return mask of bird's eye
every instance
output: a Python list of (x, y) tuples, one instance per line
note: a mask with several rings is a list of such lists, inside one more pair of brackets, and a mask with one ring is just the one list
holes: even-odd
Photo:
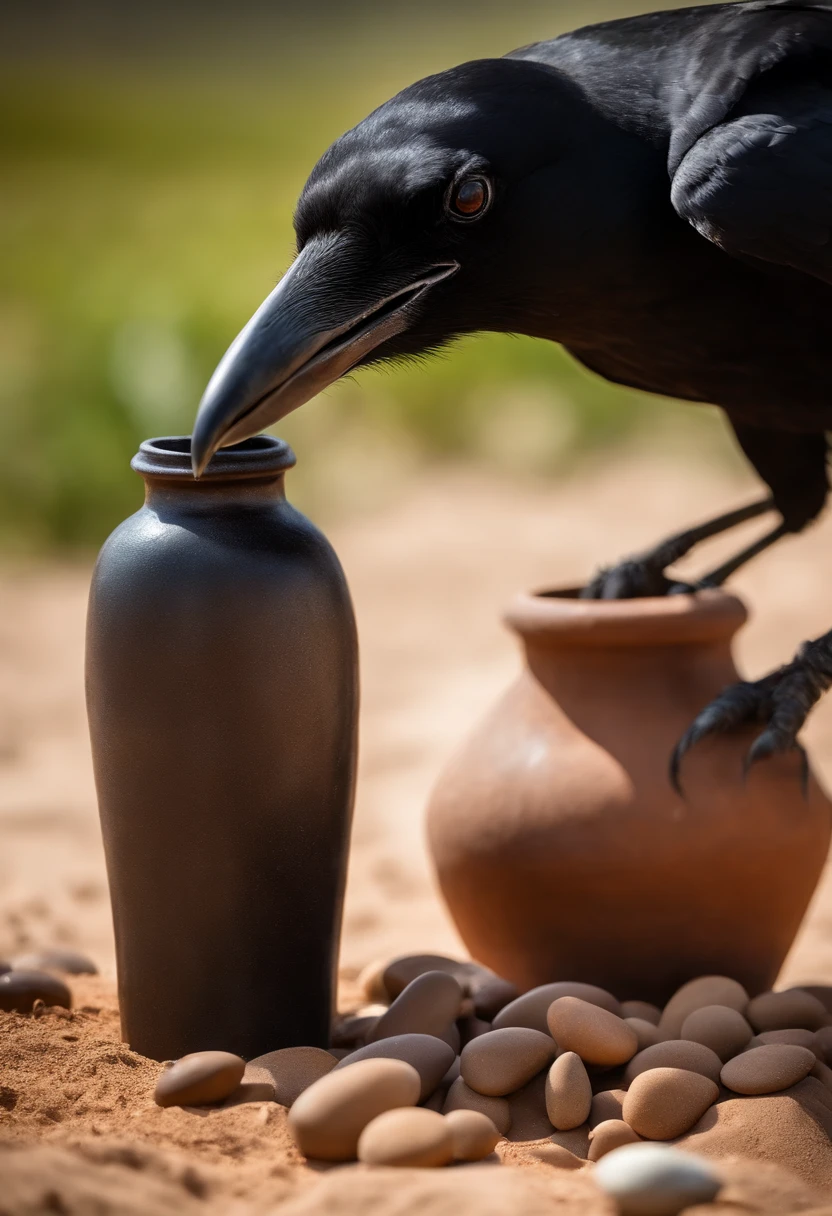
[(448, 209), (452, 217), (456, 219), (469, 220), (478, 218), (486, 212), (490, 204), (492, 191), (489, 180), (482, 176), (473, 176), (464, 179), (453, 187), (448, 200)]

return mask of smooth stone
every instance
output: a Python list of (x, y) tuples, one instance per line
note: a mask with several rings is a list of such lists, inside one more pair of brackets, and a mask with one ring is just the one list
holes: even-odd
[(658, 1026), (663, 1011), (657, 1006), (648, 1002), (637, 1000), (621, 1002), (620, 1014), (624, 1019), (631, 1018), (637, 1018)]
[(691, 1129), (719, 1096), (718, 1084), (699, 1073), (671, 1067), (660, 1067), (642, 1073), (633, 1080), (624, 1100), (622, 1114), (624, 1121), (643, 1138), (653, 1140), (670, 1140), (682, 1135)]
[(452, 1049), (455, 1055), (460, 1054), (462, 1047), (461, 1034), (456, 1020), (448, 1024), (443, 1032), (437, 1036)]
[(785, 1044), (768, 1044), (745, 1051), (725, 1064), (721, 1073), (722, 1084), (730, 1090), (747, 1096), (770, 1094), (789, 1088), (805, 1078), (811, 1071), (817, 1062), (814, 1052), (804, 1047)]
[(273, 1077), (267, 1069), (247, 1062), (240, 1089), (258, 1087), (262, 1090), (264, 1096), (261, 1100), (275, 1101), (275, 1087)]
[(451, 975), (457, 980), (465, 996), (471, 998), (473, 1007), (472, 1012), (482, 1019), (490, 1022), (499, 1010), (519, 995), (515, 985), (475, 962), (452, 959), (446, 956), (425, 954), (402, 956), (389, 962), (383, 971), (381, 986), (390, 1000), (394, 999), (416, 978), (429, 971), (441, 971)]
[(618, 1015), (620, 1006), (616, 998), (604, 990), (593, 985), (575, 982), (562, 981), (541, 986), (532, 989), (504, 1007), (493, 1019), (493, 1029), (499, 1029), (511, 1026), (522, 1026), (548, 1033), (547, 1013), (552, 1003), (559, 998), (567, 996), (575, 997)]
[(361, 1061), (353, 1067), (334, 1070), (316, 1081), (297, 1098), (288, 1115), (289, 1127), (301, 1152), (308, 1158), (336, 1161), (352, 1160), (356, 1157), (359, 1138), (365, 1127), (376, 1117), (386, 1111), (401, 1107), (413, 1107), (417, 1103), (421, 1087), (419, 1075), (413, 1067), (401, 1060), (376, 1058)]
[(623, 1081), (625, 1088), (629, 1086), (637, 1076), (649, 1070), (660, 1068), (682, 1069), (699, 1074), (718, 1084), (723, 1064), (719, 1056), (710, 1048), (700, 1043), (683, 1040), (666, 1040), (641, 1051), (630, 1060), (625, 1070)]
[[(545, 1089), (547, 1076), (545, 1071), (538, 1074), (507, 1099), (511, 1117), (511, 1126), (507, 1138), (513, 1142), (534, 1141), (550, 1137), (554, 1131), (546, 1112)], [(568, 1135), (573, 1134), (568, 1132), (556, 1134)]]
[(458, 1020), (457, 1025), (460, 1035), (461, 1044), (463, 1048), (474, 1039), (492, 1031), (492, 1024), (475, 1016), (468, 1016)]
[(521, 1027), (509, 1027), (491, 1031), (472, 1040), (463, 1050), (460, 1057), (460, 1073), (467, 1085), (481, 1094), (500, 1097), (517, 1091), (554, 1060), (556, 1048), (551, 1037), (538, 1031)]
[(832, 1025), (818, 1029), (815, 1036), (819, 1050), (823, 1053), (822, 1058), (826, 1064), (832, 1065)]
[(441, 971), (433, 970), (418, 976), (398, 995), (389, 1008), (379, 1019), (367, 1037), (368, 1044), (385, 1038), (408, 1033), (431, 1034), (441, 1038), (446, 1034), (458, 1015), (463, 998), (463, 992), (458, 982), (453, 976)]
[(442, 1115), (434, 1111), (418, 1107), (389, 1110), (377, 1116), (366, 1125), (358, 1139), (357, 1154), (359, 1160), (367, 1164), (398, 1167), (433, 1168), (445, 1166), (453, 1160), (454, 1146), (453, 1132)]
[(243, 1080), (246, 1064), (239, 1056), (223, 1051), (205, 1051), (186, 1055), (164, 1070), (158, 1078), (153, 1100), (161, 1107), (182, 1106), (198, 1106), (221, 1102), (233, 1094)]
[(749, 1003), (748, 993), (737, 981), (723, 976), (703, 976), (690, 981), (681, 987), (670, 999), (664, 1009), (658, 1026), (666, 1038), (680, 1038), (682, 1025), (689, 1014), (700, 1008), (710, 1005), (723, 1005), (734, 1009), (744, 1015)]
[(470, 1088), (460, 1076), (449, 1088), (443, 1108), (443, 1113), (447, 1114), (455, 1110), (475, 1110), (487, 1116), (502, 1135), (507, 1135), (511, 1126), (511, 1116), (509, 1104), (505, 1098), (485, 1096)]
[(758, 1033), (772, 1030), (793, 1029), (805, 1029), (816, 1031), (827, 1024), (828, 1016), (826, 1009), (817, 997), (798, 988), (783, 992), (766, 992), (754, 998), (748, 1005), (747, 1018)]
[(689, 1014), (682, 1026), (681, 1039), (699, 1043), (711, 1049), (724, 1063), (749, 1045), (753, 1034), (751, 1026), (740, 1012), (726, 1006), (710, 1005), (696, 1010)]
[(331, 1035), (331, 1047), (346, 1047), (353, 1048), (364, 1045), (368, 1036), (376, 1026), (380, 1015), (351, 1015), (341, 1019), (334, 1025)]
[(820, 1081), (823, 1086), (832, 1093), (832, 1069), (820, 1060), (817, 1060), (809, 1075)]
[(338, 1070), (348, 1067), (367, 1059), (386, 1058), (402, 1060), (414, 1067), (419, 1075), (421, 1086), (419, 1101), (423, 1102), (436, 1091), (445, 1076), (455, 1063), (457, 1057), (451, 1047), (435, 1036), (424, 1034), (403, 1034), (382, 1040), (358, 1049), (336, 1065)]
[(622, 1116), (623, 1102), (627, 1092), (623, 1089), (616, 1088), (596, 1093), (593, 1097), (588, 1121), (591, 1129), (602, 1122), (612, 1120), (620, 1120)]
[(686, 1208), (713, 1202), (722, 1186), (721, 1179), (711, 1163), (689, 1153), (658, 1144), (635, 1144), (624, 1146), (609, 1153), (595, 1167), (594, 1180), (600, 1189), (616, 1201), (620, 1216), (676, 1216)]
[(37, 971), (11, 970), (0, 975), (0, 1010), (8, 1012), (30, 1013), (38, 999), (48, 1006), (71, 1007), (71, 993), (66, 984), (52, 974)]
[(580, 1158), (561, 1145), (553, 1142), (539, 1144), (529, 1149), (527, 1155), (536, 1160), (559, 1169), (574, 1170), (582, 1168), (585, 1164), (584, 1160)]
[(457, 1109), (448, 1112), (445, 1116), (446, 1123), (451, 1130), (454, 1159), (458, 1161), (479, 1161), (490, 1155), (502, 1137), (492, 1120), (480, 1111)]
[(336, 1067), (339, 1062), (335, 1056), (323, 1049), (309, 1046), (279, 1049), (255, 1058), (248, 1063), (249, 1070), (256, 1067), (265, 1071), (273, 1082), (275, 1095), (274, 1099), (278, 1104), (290, 1108), (302, 1092)]
[(12, 960), (11, 969), (19, 971), (58, 971), (70, 975), (98, 974), (98, 967), (87, 955), (71, 950), (52, 948), (28, 953), (17, 956)]
[(572, 1130), (586, 1122), (589, 1116), (593, 1098), (591, 1084), (585, 1067), (580, 1057), (573, 1052), (565, 1052), (551, 1066), (546, 1077), (545, 1096), (547, 1115), (553, 1127), (560, 1131)]
[(585, 1063), (611, 1067), (629, 1061), (638, 1050), (638, 1040), (634, 1031), (618, 1016), (599, 1006), (572, 996), (564, 996), (555, 1000), (548, 1010), (547, 1021), (550, 1033), (560, 1049), (576, 1052)]
[(638, 1050), (640, 1051), (661, 1041), (662, 1037), (657, 1025), (639, 1017), (625, 1017), (624, 1021), (635, 1032), (638, 1042)]
[(244, 1078), (242, 1082), (222, 1104), (223, 1109), (255, 1102), (274, 1102), (274, 1085), (270, 1082), (247, 1081), (244, 1073)]
[(640, 1138), (634, 1130), (621, 1119), (609, 1119), (598, 1124), (590, 1133), (589, 1160), (595, 1162), (599, 1161), (610, 1152), (627, 1144), (640, 1143)]
[(391, 998), (385, 984), (384, 977), (388, 964), (385, 960), (373, 960), (364, 967), (358, 977), (356, 983), (367, 1001), (373, 1003), (389, 1004)]
[(790, 1029), (784, 1030), (766, 1031), (754, 1036), (748, 1043), (748, 1049), (766, 1045), (781, 1044), (804, 1047), (814, 1052), (819, 1059), (825, 1062), (825, 1055), (822, 1039), (818, 1038), (822, 1031), (816, 1032), (803, 1029)]
[(477, 1018), (490, 1022), (509, 1004), (518, 998), (519, 991), (516, 985), (498, 975), (483, 970), (472, 975), (469, 984), (469, 989)]

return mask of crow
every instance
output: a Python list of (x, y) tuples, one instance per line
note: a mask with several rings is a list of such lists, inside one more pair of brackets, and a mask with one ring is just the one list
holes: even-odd
[[(200, 403), (192, 438), (193, 473), (198, 477), (217, 448), (234, 444), (269, 426), (356, 367), (435, 351), (462, 334), (495, 330), (556, 341), (588, 369), (616, 383), (725, 410), (741, 449), (770, 491), (762, 499), (669, 539), (655, 549), (598, 573), (582, 594), (596, 598), (651, 596), (720, 585), (739, 565), (817, 518), (829, 493), (826, 434), (832, 414), (832, 0), (748, 0), (655, 13), (594, 25), (493, 58), (464, 63), (407, 87), (334, 143), (315, 165), (296, 206), (296, 260), (222, 358)], [(832, 683), (832, 631), (802, 646), (793, 660), (762, 679), (734, 684), (698, 714), (670, 762), (674, 783), (686, 750), (710, 733), (758, 724), (747, 763), (800, 746), (796, 737), (813, 705)], [(771, 510), (779, 514), (772, 530), (692, 587), (673, 581), (664, 570), (701, 540)]]

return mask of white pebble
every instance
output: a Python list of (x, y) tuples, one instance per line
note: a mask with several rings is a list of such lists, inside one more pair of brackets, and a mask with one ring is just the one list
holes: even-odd
[(708, 1161), (683, 1151), (652, 1143), (625, 1145), (605, 1155), (595, 1168), (594, 1177), (597, 1185), (617, 1202), (620, 1216), (675, 1216), (689, 1206), (713, 1202), (721, 1187), (721, 1179)]

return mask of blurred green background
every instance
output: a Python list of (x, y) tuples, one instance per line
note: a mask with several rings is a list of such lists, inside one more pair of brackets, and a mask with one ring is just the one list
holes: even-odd
[[(0, 72), (0, 543), (6, 551), (94, 545), (140, 501), (140, 486), (127, 464), (141, 438), (189, 431), (200, 392), (227, 344), (273, 285), (293, 256), (292, 206), (311, 167), (330, 142), (379, 103), (418, 77), (473, 57), (495, 55), (587, 22), (668, 6), (636, 1), (387, 4), (247, 3), (232, 4), (27, 4), (7, 11)], [(577, 367), (553, 344), (490, 336), (466, 341), (428, 366), (385, 373), (371, 370), (334, 388), (279, 426), (300, 455), (291, 497), (319, 518), (363, 506), (426, 462), (458, 458), (482, 462), (524, 477), (552, 475), (573, 466), (582, 453), (659, 424), (656, 401), (605, 384)], [(660, 422), (720, 448), (723, 434), (709, 412), (670, 406)]]

